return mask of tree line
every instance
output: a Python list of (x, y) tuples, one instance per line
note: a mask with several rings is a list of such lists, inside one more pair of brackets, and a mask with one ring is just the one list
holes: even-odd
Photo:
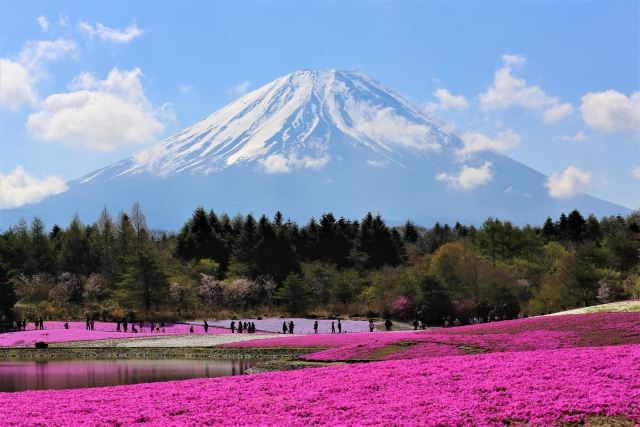
[(150, 230), (139, 203), (135, 203), (129, 213), (121, 212), (114, 219), (105, 206), (96, 222), (85, 225), (76, 214), (65, 229), (55, 224), (49, 231), (37, 216), (29, 223), (22, 219), (0, 235), (0, 308), (3, 319), (43, 317), (50, 318), (185, 318), (283, 313), (325, 316), (346, 315), (420, 320), (437, 324), (445, 316), (459, 317), (463, 324), (468, 317), (511, 317), (549, 312), (627, 298), (640, 298), (639, 262), (640, 218), (638, 210), (627, 217), (615, 216), (600, 218), (574, 211), (555, 220), (548, 218), (540, 225), (515, 226), (511, 221), (489, 218), (479, 226), (435, 223), (431, 228), (420, 227), (409, 221), (398, 227), (389, 227), (381, 216), (368, 214), (360, 220), (351, 220), (325, 213), (301, 226), (277, 212), (273, 218), (220, 214), (198, 207), (178, 232)]

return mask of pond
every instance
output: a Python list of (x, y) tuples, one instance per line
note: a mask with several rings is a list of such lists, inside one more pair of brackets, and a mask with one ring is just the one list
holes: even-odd
[(210, 378), (224, 376), (241, 375), (249, 368), (258, 364), (262, 360), (248, 359), (225, 360), (179, 359), (83, 359), (74, 360), (0, 361), (0, 392), (12, 392), (30, 390), (63, 389), (98, 387), (199, 378)]

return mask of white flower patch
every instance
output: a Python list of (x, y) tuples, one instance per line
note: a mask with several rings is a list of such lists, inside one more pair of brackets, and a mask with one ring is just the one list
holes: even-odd
[(231, 343), (263, 339), (276, 338), (274, 337), (282, 338), (284, 335), (275, 335), (267, 334), (263, 335), (243, 334), (190, 334), (188, 335), (163, 335), (155, 337), (115, 339), (68, 342), (58, 346), (63, 347), (98, 348), (104, 347), (109, 348), (177, 348), (200, 347), (208, 347)]

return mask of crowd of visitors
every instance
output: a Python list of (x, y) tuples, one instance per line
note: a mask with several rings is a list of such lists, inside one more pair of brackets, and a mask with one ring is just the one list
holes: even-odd
[[(239, 321), (237, 327), (237, 333), (256, 333), (256, 329), (255, 324), (254, 322), (245, 322)], [(231, 332), (231, 333), (235, 333), (236, 329), (236, 322), (232, 321), (230, 326)], [(291, 328), (292, 328), (293, 331), (293, 325)]]

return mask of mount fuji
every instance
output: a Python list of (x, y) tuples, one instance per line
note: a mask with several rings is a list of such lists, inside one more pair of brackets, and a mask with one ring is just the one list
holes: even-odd
[(67, 191), (23, 208), (1, 211), (4, 228), (22, 216), (38, 215), (48, 224), (68, 224), (75, 210), (84, 221), (94, 221), (105, 204), (112, 213), (129, 210), (134, 202), (139, 201), (151, 227), (178, 230), (198, 205), (233, 215), (238, 212), (271, 215), (279, 210), (299, 223), (328, 212), (358, 220), (369, 211), (380, 214), (391, 224), (412, 220), (427, 227), (437, 220), (444, 222), (480, 223), (490, 216), (511, 220), (516, 223), (540, 224), (549, 216), (555, 218), (574, 209), (599, 216), (631, 213), (629, 209), (584, 194), (568, 199), (552, 199), (545, 184), (548, 177), (492, 149), (482, 149), (469, 143), (464, 134), (393, 92), (362, 72), (299, 70), (276, 80), (240, 98), (201, 121), (128, 158), (69, 182)]

